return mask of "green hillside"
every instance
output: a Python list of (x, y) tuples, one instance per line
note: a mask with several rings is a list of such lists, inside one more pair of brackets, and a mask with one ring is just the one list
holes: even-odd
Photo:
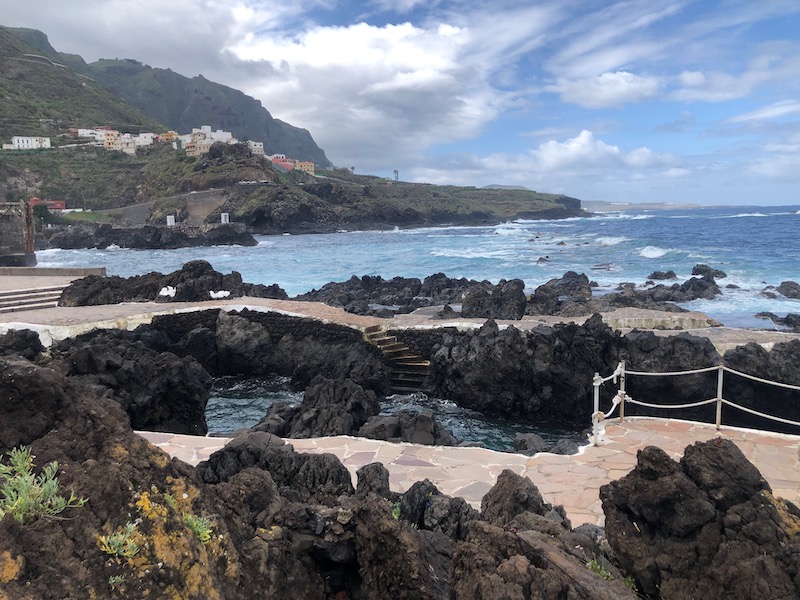
[(70, 127), (82, 127), (104, 124), (135, 132), (144, 130), (155, 131), (165, 131), (165, 126), (114, 95), (95, 81), (78, 73), (56, 61), (26, 55), (42, 55), (41, 50), (22, 40), (10, 30), (0, 27), (0, 128), (0, 137), (8, 144), (12, 135), (37, 135), (54, 136)]
[(323, 150), (319, 148), (308, 131), (291, 125), (273, 117), (259, 101), (235, 89), (210, 81), (202, 76), (189, 78), (167, 69), (153, 68), (132, 59), (117, 60), (103, 59), (88, 65), (80, 56), (60, 53), (51, 46), (45, 33), (31, 29), (7, 29), (35, 48), (38, 52), (91, 78), (115, 95), (136, 107), (149, 118), (183, 134), (201, 125), (209, 125), (214, 129), (230, 131), (238, 138), (264, 142), (267, 154), (282, 153), (297, 159), (312, 161), (321, 166), (331, 165)]
[(339, 229), (377, 229), (450, 224), (461, 225), (492, 224), (519, 218), (546, 219), (582, 216), (579, 199), (527, 190), (505, 190), (395, 182), (373, 177), (352, 175), (346, 169), (325, 173), (318, 181), (300, 186), (266, 186), (250, 189), (240, 186), (228, 194), (226, 203), (210, 216), (211, 221), (218, 220), (217, 213), (228, 212), (233, 220), (244, 222), (256, 231), (264, 233), (294, 233), (335, 231)]
[(153, 68), (133, 60), (104, 60), (87, 65), (91, 76), (119, 96), (176, 131), (185, 132), (202, 124), (232, 132), (237, 138), (263, 141), (268, 154), (282, 153), (297, 159), (311, 161), (326, 167), (331, 164), (323, 150), (318, 147), (307, 130), (298, 128), (272, 117), (259, 101), (235, 89), (210, 81), (202, 76), (189, 78), (167, 69)]
[(273, 169), (271, 163), (262, 157), (251, 157), (245, 146), (220, 144), (212, 147), (212, 152), (202, 157), (188, 157), (181, 151), (173, 150), (169, 145), (155, 146), (139, 151), (135, 157), (119, 152), (110, 152), (96, 148), (4, 153), (0, 159), (0, 194), (9, 201), (35, 196), (66, 201), (69, 208), (109, 209), (148, 202), (184, 192), (226, 187), (241, 180), (278, 181), (278, 175)]

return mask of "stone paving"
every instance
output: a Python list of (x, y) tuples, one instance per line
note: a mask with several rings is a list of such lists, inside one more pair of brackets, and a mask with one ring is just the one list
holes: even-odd
[[(532, 457), (477, 448), (460, 448), (393, 443), (346, 436), (287, 440), (298, 452), (321, 453), (326, 452), (336, 455), (350, 471), (355, 485), (357, 468), (373, 462), (381, 462), (390, 471), (390, 486), (394, 491), (403, 492), (415, 482), (427, 478), (445, 494), (462, 497), (478, 509), (483, 496), (494, 484), (499, 474), (506, 468), (528, 477), (537, 485), (546, 501), (564, 506), (574, 526), (585, 522), (603, 525), (604, 519), (599, 494), (599, 487), (626, 474), (635, 466), (637, 450), (650, 445), (659, 446), (675, 459), (681, 457), (685, 447), (697, 441), (705, 441), (720, 437), (732, 440), (759, 469), (777, 496), (800, 504), (800, 436), (770, 433), (724, 426), (718, 433), (713, 426), (685, 421), (644, 418), (631, 418), (622, 423), (617, 420), (609, 421), (598, 446), (585, 446), (578, 455), (568, 456), (540, 453)], [(229, 442), (229, 438), (203, 437), (150, 432), (138, 433), (172, 456), (195, 465)]]

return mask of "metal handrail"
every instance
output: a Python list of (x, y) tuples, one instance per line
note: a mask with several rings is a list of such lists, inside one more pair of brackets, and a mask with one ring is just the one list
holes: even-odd
[[(716, 407), (715, 425), (717, 430), (721, 429), (722, 411), (723, 404), (733, 407), (747, 413), (778, 422), (800, 427), (800, 422), (771, 415), (742, 406), (724, 398), (723, 393), (724, 373), (728, 372), (758, 382), (787, 389), (800, 391), (800, 386), (768, 380), (751, 375), (720, 365), (693, 370), (664, 372), (651, 372), (629, 371), (625, 369), (625, 361), (621, 361), (610, 376), (603, 378), (596, 372), (593, 378), (593, 411), (592, 416), (593, 444), (597, 445), (601, 431), (600, 422), (607, 418), (611, 417), (618, 407), (620, 422), (624, 421), (624, 410), (626, 401), (637, 405), (655, 409), (679, 409), (696, 407), (714, 403)], [(655, 404), (634, 400), (626, 393), (625, 386), (626, 376), (679, 376), (711, 372), (717, 370), (717, 395), (713, 398), (697, 402), (673, 405)], [(612, 398), (612, 405), (608, 412), (601, 411), (599, 407), (599, 391), (602, 384), (613, 379), (615, 383), (619, 380), (619, 386), (617, 394)]]

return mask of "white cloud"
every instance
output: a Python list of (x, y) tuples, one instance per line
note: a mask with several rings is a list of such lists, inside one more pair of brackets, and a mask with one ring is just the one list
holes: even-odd
[(791, 100), (786, 100), (769, 105), (756, 110), (729, 118), (728, 122), (734, 123), (772, 119), (795, 113), (800, 112), (800, 102)]
[(547, 91), (559, 93), (563, 101), (582, 106), (586, 108), (597, 108), (618, 107), (630, 103), (652, 98), (658, 95), (662, 85), (657, 77), (642, 77), (626, 71), (618, 71), (578, 80), (560, 80), (555, 84), (544, 87)]
[(761, 177), (772, 179), (777, 179), (795, 181), (800, 181), (800, 153), (772, 156), (755, 162), (748, 169), (751, 174)]

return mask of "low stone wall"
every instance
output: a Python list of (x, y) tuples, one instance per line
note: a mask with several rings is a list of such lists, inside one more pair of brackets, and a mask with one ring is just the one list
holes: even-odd
[(0, 276), (23, 276), (27, 277), (34, 276), (50, 276), (81, 277), (91, 275), (95, 275), (105, 277), (107, 274), (105, 267), (84, 268), (70, 267), (0, 267)]

